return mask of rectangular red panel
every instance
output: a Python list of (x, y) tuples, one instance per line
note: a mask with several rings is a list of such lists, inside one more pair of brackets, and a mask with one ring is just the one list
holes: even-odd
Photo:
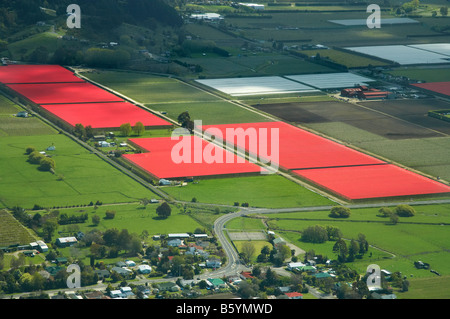
[(450, 82), (433, 82), (429, 83), (424, 83), (412, 84), (412, 85), (428, 90), (442, 94), (450, 96)]
[(111, 93), (101, 88), (89, 83), (49, 83), (45, 84), (9, 84), (7, 86), (37, 104), (53, 104), (72, 103), (107, 102), (122, 101), (124, 100)]
[(79, 78), (71, 71), (59, 65), (9, 65), (0, 67), (0, 82), (5, 84), (22, 83), (24, 84), (35, 83), (70, 82), (85, 82), (83, 79)]
[[(250, 152), (251, 148), (249, 139), (239, 141), (238, 138), (233, 138), (229, 130), (233, 130), (238, 133), (237, 129), (242, 129), (240, 134), (256, 132), (258, 143), (257, 153), (263, 157), (259, 151), (259, 146), (261, 143), (268, 146), (267, 154), (271, 157), (272, 151), (270, 146), (272, 145), (271, 135), (272, 129), (278, 129), (279, 135), (278, 143), (279, 153), (279, 166), (286, 169), (293, 169), (316, 168), (355, 165), (363, 165), (385, 163), (382, 161), (338, 143), (283, 122), (261, 122), (259, 123), (227, 124), (221, 125), (207, 125), (203, 126), (203, 130), (216, 129), (220, 130), (224, 140), (228, 142), (232, 142), (240, 148)], [(267, 129), (267, 139), (262, 138), (260, 135), (261, 129)]]
[(317, 169), (297, 170), (293, 172), (298, 175), (324, 188), (349, 199), (361, 199), (391, 197), (411, 196), (418, 195), (450, 193), (450, 187), (438, 182), (394, 165), (388, 164), (376, 165)]
[[(183, 140), (173, 140), (169, 137), (157, 138), (150, 138), (130, 139), (131, 142), (146, 150), (146, 153), (136, 154), (131, 154), (122, 155), (129, 161), (146, 171), (159, 178), (176, 178), (206, 176), (235, 174), (254, 173), (261, 172), (261, 168), (257, 165), (246, 161), (243, 163), (238, 162), (238, 157), (232, 154), (233, 162), (226, 162), (226, 151), (219, 147), (196, 136), (190, 136), (186, 137), (188, 143), (184, 149), (186, 153), (175, 151), (176, 156), (190, 153), (189, 161), (177, 163), (178, 161), (172, 154), (172, 150)], [(222, 157), (223, 162), (214, 161), (208, 162), (206, 157), (201, 156), (201, 163), (194, 163), (196, 154), (222, 154), (224, 155), (216, 158)]]
[(170, 126), (172, 124), (145, 110), (133, 104), (126, 102), (113, 102), (109, 103), (94, 103), (72, 104), (56, 104), (42, 105), (42, 107), (73, 126), (77, 124), (89, 125), (93, 128), (114, 128), (126, 123), (130, 123), (132, 127), (138, 122), (142, 122), (144, 126)]

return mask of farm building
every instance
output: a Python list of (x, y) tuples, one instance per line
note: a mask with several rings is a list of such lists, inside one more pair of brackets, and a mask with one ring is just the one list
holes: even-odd
[(197, 239), (204, 238), (208, 238), (208, 235), (206, 234), (193, 234), (193, 237)]
[(212, 288), (222, 288), (226, 287), (226, 284), (222, 279), (218, 278), (208, 278), (207, 280), (211, 285)]
[(265, 7), (264, 4), (248, 3), (239, 3), (239, 5), (244, 6), (251, 8), (255, 10), (264, 10)]
[(168, 238), (171, 239), (175, 239), (188, 238), (190, 237), (189, 234), (185, 233), (171, 233), (173, 234), (168, 234)]
[(223, 16), (219, 15), (221, 14), (213, 13), (205, 13), (201, 14), (193, 14), (189, 17), (192, 19), (197, 20), (212, 21), (216, 21), (223, 20)]
[(28, 112), (24, 111), (20, 111), (22, 112), (18, 112), (16, 115), (16, 117), (20, 117), (27, 118), (28, 116)]
[(31, 248), (34, 249), (39, 250), (41, 252), (47, 252), (48, 250), (48, 246), (41, 240), (31, 243), (30, 244)]
[(66, 247), (71, 246), (77, 243), (77, 239), (74, 237), (60, 237), (62, 238), (57, 238), (56, 241), (57, 246), (62, 247)]
[(366, 99), (364, 100), (378, 99), (393, 98), (395, 95), (391, 92), (387, 91), (383, 91), (371, 88), (370, 89), (366, 86), (359, 86), (355, 88), (346, 88), (341, 90), (341, 96), (346, 97), (353, 98)]

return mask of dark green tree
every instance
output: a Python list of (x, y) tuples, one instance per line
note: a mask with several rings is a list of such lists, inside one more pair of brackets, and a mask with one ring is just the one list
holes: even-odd
[(333, 218), (348, 218), (350, 215), (350, 209), (346, 207), (340, 206), (336, 206), (331, 209), (330, 214), (329, 216)]
[(169, 204), (166, 203), (168, 202), (164, 202), (158, 207), (157, 207), (156, 211), (157, 215), (161, 218), (168, 218), (171, 214), (171, 208)]

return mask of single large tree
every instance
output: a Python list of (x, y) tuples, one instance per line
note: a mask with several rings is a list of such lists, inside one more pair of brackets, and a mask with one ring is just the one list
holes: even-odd
[(137, 122), (134, 127), (133, 129), (134, 133), (138, 135), (138, 136), (142, 135), (145, 131), (145, 127), (142, 122)]
[(244, 242), (241, 248), (241, 251), (243, 255), (245, 263), (246, 262), (250, 262), (254, 255), (256, 250), (254, 245), (250, 242)]
[(171, 207), (165, 202), (163, 202), (158, 208), (157, 206), (156, 212), (159, 217), (164, 218), (168, 218), (171, 214)]
[(132, 131), (132, 127), (131, 127), (130, 123), (125, 123), (121, 125), (119, 129), (122, 135), (125, 136), (129, 136)]
[(337, 254), (339, 262), (345, 262), (345, 261), (347, 257), (348, 249), (346, 243), (343, 239), (338, 239), (333, 247), (333, 252)]

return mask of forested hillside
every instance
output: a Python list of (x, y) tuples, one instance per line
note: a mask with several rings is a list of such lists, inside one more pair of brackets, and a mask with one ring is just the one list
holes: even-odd
[[(135, 62), (144, 59), (144, 55), (138, 55), (137, 52), (147, 51), (158, 54), (168, 51), (173, 43), (177, 38), (177, 31), (183, 23), (182, 19), (168, 0), (79, 0), (75, 3), (81, 7), (81, 28), (68, 28), (67, 23), (67, 6), (75, 2), (71, 0), (19, 0), (5, 1), (1, 0), (0, 5), (0, 55), (20, 62), (43, 63), (54, 63), (66, 65), (75, 65), (84, 64), (89, 66), (110, 67), (121, 67), (133, 60)], [(120, 46), (112, 47), (110, 43), (116, 43)]]

